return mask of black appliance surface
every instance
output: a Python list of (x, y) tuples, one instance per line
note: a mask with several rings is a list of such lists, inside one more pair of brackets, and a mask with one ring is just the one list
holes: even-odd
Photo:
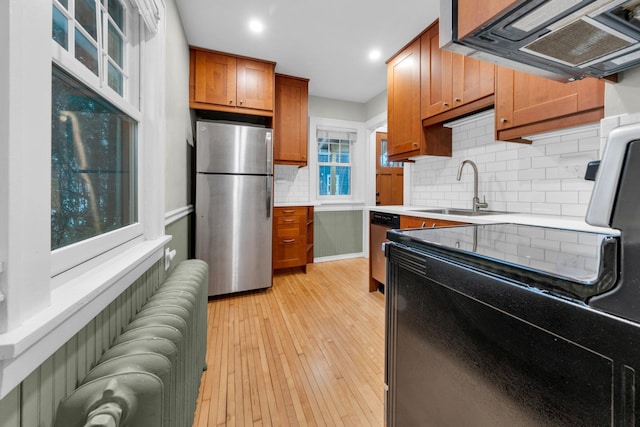
[(387, 246), (388, 278), (386, 293), (386, 426), (420, 426), (595, 426), (631, 426), (640, 424), (640, 393), (635, 392), (640, 366), (640, 326), (595, 309), (580, 301), (556, 296), (494, 274), (490, 274), (419, 248), (393, 242)]
[(372, 283), (370, 286), (374, 289), (377, 287), (379, 291), (384, 292), (384, 286), (386, 283), (386, 261), (384, 251), (384, 247), (387, 241), (386, 234), (388, 230), (400, 228), (400, 216), (396, 214), (374, 211), (370, 211), (370, 270)]
[(387, 233), (389, 239), (481, 270), (500, 275), (530, 286), (556, 294), (585, 301), (614, 287), (617, 279), (617, 257), (618, 239), (612, 235), (599, 233), (574, 231), (535, 226), (511, 224), (492, 224), (420, 229), (392, 230)]

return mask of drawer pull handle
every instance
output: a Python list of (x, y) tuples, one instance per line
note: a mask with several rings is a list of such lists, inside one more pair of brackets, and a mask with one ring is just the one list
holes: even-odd
[(294, 210), (284, 210), (281, 212), (286, 213), (293, 213), (296, 211)]
[(296, 242), (296, 239), (285, 239), (281, 242), (286, 243), (292, 243)]
[(420, 227), (421, 228), (425, 228), (425, 222), (423, 221)]
[(431, 228), (435, 228), (436, 227), (436, 223), (433, 223), (431, 227)]
[(294, 222), (294, 219), (283, 219), (283, 222)]

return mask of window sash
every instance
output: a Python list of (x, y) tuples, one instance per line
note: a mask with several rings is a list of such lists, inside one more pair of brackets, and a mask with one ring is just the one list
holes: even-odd
[[(135, 128), (137, 143), (137, 153), (135, 163), (137, 179), (133, 182), (137, 196), (137, 222), (51, 251), (51, 276), (55, 287), (57, 283), (64, 283), (65, 277), (74, 277), (90, 268), (91, 260), (115, 250), (120, 246), (143, 236), (145, 232), (142, 191), (144, 178), (142, 173), (142, 166), (145, 161), (142, 135), (144, 131), (143, 115), (138, 106), (139, 100), (137, 95), (140, 91), (140, 84), (131, 76), (140, 75), (139, 57), (140, 53), (139, 41), (141, 37), (137, 34), (144, 31), (139, 21), (139, 16), (127, 1), (122, 2), (124, 33), (109, 14), (108, 8), (102, 0), (97, 1), (97, 13), (100, 18), (98, 29), (99, 56), (101, 71), (98, 77), (74, 57), (73, 47), (73, 32), (77, 26), (73, 18), (73, 10), (65, 10), (59, 0), (52, 0), (53, 7), (63, 11), (68, 21), (68, 50), (59, 44), (52, 38), (52, 62), (68, 74), (92, 90), (137, 123)], [(122, 38), (122, 67), (118, 68), (114, 61), (110, 61), (108, 41), (103, 43), (103, 36), (108, 40), (109, 23), (114, 27), (118, 36), (129, 35)], [(108, 66), (112, 62), (123, 74), (125, 82), (122, 95), (108, 85)], [(68, 5), (69, 9), (73, 8), (74, 0), (69, 0)]]
[[(341, 199), (353, 197), (353, 170), (352, 166), (353, 152), (353, 143), (356, 139), (357, 133), (353, 133), (353, 136), (346, 132), (340, 132), (330, 131), (330, 133), (325, 130), (317, 129), (317, 164), (316, 173), (318, 178), (316, 187), (317, 197), (321, 199), (331, 199), (336, 198)], [(337, 181), (338, 175), (336, 171), (337, 168), (348, 170), (348, 175), (347, 194), (323, 194), (322, 188), (323, 184), (329, 185), (330, 191), (338, 191), (338, 182), (333, 182), (332, 178), (335, 176)], [(322, 170), (328, 167), (331, 171), (327, 181), (324, 184), (321, 178)], [(326, 153), (328, 160), (323, 162), (320, 158), (325, 154), (321, 149), (321, 146), (326, 146)], [(342, 161), (342, 158), (345, 153), (344, 147), (346, 147), (346, 154), (348, 161)], [(333, 147), (337, 147), (337, 152), (332, 151)]]

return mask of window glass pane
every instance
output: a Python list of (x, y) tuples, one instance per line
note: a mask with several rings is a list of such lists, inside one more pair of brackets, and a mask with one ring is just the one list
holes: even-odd
[(108, 53), (115, 63), (122, 67), (123, 65), (123, 40), (121, 36), (117, 31), (113, 25), (109, 22), (108, 39)]
[(124, 30), (124, 9), (120, 1), (116, 0), (108, 0), (108, 11), (109, 15), (113, 20), (120, 30)]
[(123, 76), (121, 72), (115, 67), (114, 67), (112, 63), (108, 63), (108, 83), (111, 88), (119, 94), (122, 95), (123, 93)]
[(58, 0), (58, 1), (64, 8), (68, 10), (68, 1), (66, 0)]
[(339, 162), (342, 163), (349, 163), (350, 161), (350, 146), (348, 141), (342, 141), (340, 145), (340, 158)]
[(321, 196), (334, 195), (350, 195), (350, 177), (351, 167), (347, 166), (319, 166), (319, 193)]
[(401, 162), (389, 162), (388, 157), (388, 143), (387, 139), (381, 139), (381, 145), (380, 166), (383, 167), (403, 167), (403, 163)]
[(325, 163), (329, 161), (329, 153), (328, 144), (324, 143), (319, 143), (318, 148), (318, 162)]
[(75, 31), (75, 57), (84, 65), (95, 74), (98, 75), (98, 56), (97, 47), (77, 29)]
[(67, 19), (63, 13), (55, 6), (53, 6), (52, 27), (52, 38), (61, 46), (68, 51), (68, 23)]
[(75, 0), (75, 18), (80, 25), (85, 29), (94, 40), (97, 40), (97, 20), (95, 0)]
[(136, 123), (130, 118), (71, 77), (54, 66), (52, 82), (52, 153), (51, 236), (52, 250), (108, 232), (137, 222), (136, 129)]

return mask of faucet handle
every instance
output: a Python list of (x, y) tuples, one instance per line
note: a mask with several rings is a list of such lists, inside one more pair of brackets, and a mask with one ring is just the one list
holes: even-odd
[(479, 208), (486, 208), (488, 207), (488, 203), (486, 201), (486, 195), (483, 195), (483, 201), (481, 202), (478, 201), (476, 205)]

